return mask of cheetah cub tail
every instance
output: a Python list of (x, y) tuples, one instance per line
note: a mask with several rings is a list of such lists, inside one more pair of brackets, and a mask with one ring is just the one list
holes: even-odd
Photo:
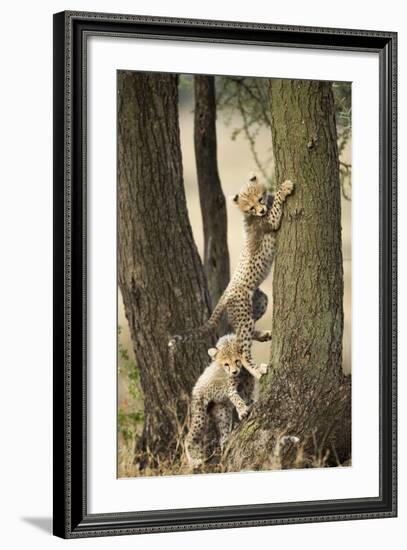
[(186, 331), (182, 333), (174, 335), (169, 338), (168, 345), (170, 349), (175, 347), (179, 343), (183, 343), (197, 341), (206, 341), (209, 336), (214, 332), (222, 317), (225, 309), (226, 301), (226, 290), (219, 300), (212, 313), (209, 319), (200, 327)]

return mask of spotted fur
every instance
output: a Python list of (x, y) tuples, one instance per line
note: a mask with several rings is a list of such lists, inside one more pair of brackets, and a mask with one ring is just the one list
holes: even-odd
[(219, 445), (222, 451), (225, 445), (233, 426), (233, 410), (236, 409), (239, 419), (243, 418), (248, 414), (253, 397), (255, 382), (253, 377), (246, 371), (242, 367), (239, 348), (236, 335), (230, 334), (220, 338), (215, 348), (210, 348), (208, 352), (213, 361), (205, 370), (197, 381), (192, 391), (191, 412), (191, 422), (190, 429), (185, 441), (186, 453), (190, 466), (197, 467), (206, 460), (204, 445), (205, 435), (209, 416), (212, 417), (218, 433)]
[(282, 182), (274, 198), (267, 191), (265, 185), (259, 182), (256, 176), (252, 175), (249, 180), (233, 199), (243, 214), (246, 238), (238, 265), (227, 287), (216, 306), (209, 320), (199, 328), (174, 337), (169, 343), (171, 347), (179, 341), (197, 340), (206, 339), (216, 328), (224, 312), (226, 312), (228, 319), (236, 334), (241, 348), (243, 366), (258, 379), (265, 371), (255, 364), (252, 358), (251, 351), (252, 340), (264, 341), (271, 338), (271, 333), (267, 331), (260, 333), (255, 330), (255, 322), (264, 313), (267, 306), (267, 296), (259, 289), (259, 285), (265, 280), (271, 269), (275, 253), (275, 235), (280, 226), (283, 212), (283, 205), (287, 196), (292, 193), (294, 186), (292, 182), (288, 180)]

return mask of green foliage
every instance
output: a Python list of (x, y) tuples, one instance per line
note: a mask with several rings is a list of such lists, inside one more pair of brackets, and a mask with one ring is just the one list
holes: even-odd
[(236, 113), (242, 122), (232, 131), (232, 140), (236, 139), (239, 135), (243, 135), (248, 141), (253, 158), (258, 170), (269, 185), (270, 189), (275, 189), (275, 182), (271, 167), (272, 155), (271, 138), (267, 158), (261, 159), (256, 147), (256, 139), (261, 129), (265, 127), (270, 128), (271, 123), (268, 105), (268, 80), (263, 78), (239, 77), (228, 77), (221, 76), (216, 77), (217, 103), (218, 110), (223, 113), (226, 125), (230, 125)]
[[(338, 137), (338, 148), (339, 156), (341, 156), (351, 138), (352, 124), (351, 88), (351, 84), (348, 82), (333, 82), (333, 89), (336, 111), (336, 121)], [(345, 198), (350, 199), (351, 182), (352, 172), (352, 165), (340, 160), (340, 169), (342, 192)]]
[(192, 108), (193, 106), (194, 90), (194, 86), (193, 75), (183, 74), (179, 75), (178, 84), (178, 89), (180, 107), (181, 106), (188, 108)]
[(135, 436), (135, 429), (133, 424), (129, 418), (129, 415), (125, 413), (122, 409), (119, 409), (118, 414), (118, 428), (119, 432), (123, 438), (126, 445), (133, 441)]
[[(269, 79), (263, 78), (224, 76), (217, 76), (216, 80), (217, 98), (217, 108), (224, 115), (226, 124), (230, 125), (232, 121), (236, 124), (236, 113), (241, 121), (233, 130), (231, 138), (235, 139), (241, 134), (247, 139), (255, 163), (259, 171), (267, 182), (270, 189), (275, 190), (276, 186), (275, 177), (271, 167), (272, 156), (271, 139), (269, 153), (266, 159), (261, 159), (256, 148), (256, 138), (263, 127), (271, 128), (271, 123), (269, 108), (268, 85)], [(351, 137), (352, 122), (351, 111), (351, 84), (347, 82), (333, 82), (333, 91), (335, 100), (339, 155), (341, 155)], [(342, 190), (345, 198), (350, 198), (350, 192), (352, 168), (351, 164), (340, 161), (340, 170)]]
[(336, 116), (338, 124), (343, 127), (351, 126), (351, 83), (347, 82), (333, 82), (332, 85), (335, 102)]
[(142, 424), (144, 420), (144, 416), (143, 411), (138, 411), (131, 413), (126, 413), (123, 409), (119, 409), (118, 414), (118, 428), (119, 432), (122, 436), (126, 444), (132, 443), (135, 439), (139, 432), (139, 429)]
[(133, 441), (137, 435), (141, 431), (144, 420), (144, 412), (143, 395), (140, 382), (140, 372), (135, 363), (130, 359), (128, 351), (124, 348), (120, 339), (121, 329), (119, 325), (118, 330), (118, 345), (119, 367), (119, 375), (123, 375), (126, 377), (127, 387), (132, 403), (130, 412), (126, 411), (123, 407), (118, 409), (118, 430), (125, 442), (127, 444)]

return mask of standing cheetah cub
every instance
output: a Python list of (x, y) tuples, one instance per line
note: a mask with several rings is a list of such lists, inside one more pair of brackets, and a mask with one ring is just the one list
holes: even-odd
[(275, 254), (275, 240), (276, 232), (280, 227), (283, 211), (283, 204), (294, 188), (294, 184), (288, 180), (282, 183), (274, 197), (268, 193), (264, 184), (258, 182), (256, 174), (251, 176), (249, 180), (233, 198), (244, 217), (244, 223), (246, 238), (238, 265), (228, 285), (216, 306), (209, 320), (201, 327), (173, 337), (168, 346), (173, 346), (177, 341), (200, 340), (208, 337), (215, 330), (225, 310), (229, 321), (235, 331), (241, 350), (241, 360), (244, 367), (258, 379), (266, 371), (254, 363), (251, 353), (252, 340), (265, 341), (271, 339), (270, 331), (259, 332), (255, 330), (255, 321), (263, 315), (266, 309), (268, 300), (267, 295), (260, 290), (259, 286), (266, 278), (270, 272)]
[(207, 351), (213, 361), (204, 371), (196, 382), (192, 392), (191, 415), (191, 425), (185, 443), (187, 457), (190, 467), (197, 467), (205, 461), (204, 450), (204, 438), (207, 425), (208, 414), (213, 418), (218, 433), (220, 449), (223, 449), (233, 425), (233, 411), (235, 407), (240, 420), (248, 414), (253, 397), (255, 382), (253, 377), (247, 372), (241, 369), (240, 353), (236, 335), (229, 334), (220, 338), (215, 348), (211, 348)]

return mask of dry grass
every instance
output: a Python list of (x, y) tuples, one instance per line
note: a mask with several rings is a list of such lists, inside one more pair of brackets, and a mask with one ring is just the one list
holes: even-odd
[[(157, 462), (151, 455), (146, 467), (140, 470), (134, 451), (137, 441), (137, 437), (130, 440), (119, 439), (118, 468), (118, 478), (125, 478), (159, 476), (202, 474), (230, 472), (216, 454), (208, 458), (207, 462), (198, 468), (191, 469), (187, 461), (183, 441), (178, 442), (182, 449), (180, 457)], [(333, 467), (347, 467), (351, 466), (351, 459), (341, 463), (335, 452), (335, 448), (327, 449), (318, 444), (313, 433), (309, 436), (313, 441), (314, 449), (311, 453), (305, 449), (310, 447), (306, 442), (302, 443), (284, 443), (284, 434), (279, 434), (276, 438), (277, 442), (269, 455), (269, 459), (262, 469), (264, 471), (287, 469), (301, 469)]]
[[(180, 452), (177, 456), (168, 458), (164, 461), (156, 458), (148, 451), (142, 455), (137, 455), (135, 451), (138, 439), (137, 436), (126, 440), (119, 436), (118, 447), (118, 478), (133, 477), (164, 476), (171, 475), (184, 475), (192, 473), (187, 462), (183, 440), (183, 438), (178, 438), (177, 443), (177, 447)], [(141, 470), (139, 465), (142, 461), (145, 465)]]

